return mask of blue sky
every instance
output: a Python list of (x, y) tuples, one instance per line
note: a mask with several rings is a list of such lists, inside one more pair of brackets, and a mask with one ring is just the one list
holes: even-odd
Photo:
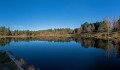
[(53, 28), (72, 28), (72, 29), (80, 27), (81, 25), (82, 24), (87, 21), (88, 22), (92, 22), (101, 21), (105, 18), (103, 17), (109, 16), (113, 18), (115, 15), (119, 17), (120, 15), (120, 0), (0, 0), (0, 26), (4, 26), (9, 27), (13, 30), (17, 29), (22, 30), (41, 30)]

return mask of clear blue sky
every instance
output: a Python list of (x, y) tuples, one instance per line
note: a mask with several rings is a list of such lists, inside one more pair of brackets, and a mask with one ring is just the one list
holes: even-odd
[(40, 30), (52, 28), (72, 28), (72, 29), (80, 27), (81, 25), (82, 24), (87, 21), (90, 22), (102, 21), (106, 16), (114, 17), (115, 15), (120, 16), (120, 0), (0, 0), (0, 26), (4, 26), (9, 27), (13, 30), (15, 29), (24, 30), (28, 30), (26, 29), (33, 30)]

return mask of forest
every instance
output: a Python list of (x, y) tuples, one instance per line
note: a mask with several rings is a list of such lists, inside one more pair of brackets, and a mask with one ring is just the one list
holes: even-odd
[(11, 28), (1, 27), (0, 27), (0, 36), (19, 36), (23, 35), (24, 36), (32, 36), (43, 35), (56, 34), (57, 35), (68, 34), (68, 32), (73, 32), (73, 30), (69, 28), (61, 28), (55, 29), (41, 30), (37, 31), (23, 30), (13, 30), (13, 31), (9, 29)]
[(107, 33), (111, 32), (115, 32), (120, 31), (120, 19), (116, 18), (118, 17), (116, 16), (115, 15), (113, 24), (112, 26), (111, 19), (110, 17), (106, 17), (103, 21), (99, 22), (91, 23), (86, 22), (83, 24), (82, 24), (80, 28), (76, 28), (74, 33), (80, 34), (81, 33), (88, 33), (99, 32), (97, 33), (102, 32), (109, 32)]

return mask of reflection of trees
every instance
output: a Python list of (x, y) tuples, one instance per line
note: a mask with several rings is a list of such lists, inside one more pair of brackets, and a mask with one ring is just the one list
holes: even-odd
[(51, 41), (58, 42), (68, 42), (73, 41), (71, 39), (67, 38), (59, 37), (61, 38), (47, 38), (49, 37), (43, 38), (35, 38), (30, 37), (26, 38), (12, 38), (12, 40), (16, 42), (20, 41), (24, 41), (28, 42), (33, 41), (46, 41), (53, 42)]
[(85, 38), (87, 39), (83, 38), (78, 38), (76, 39), (75, 40), (75, 41), (81, 43), (81, 45), (85, 47), (85, 48), (92, 47), (94, 43), (92, 42), (95, 42), (91, 40), (93, 39), (89, 39)]
[(16, 42), (20, 41), (24, 41), (28, 42), (33, 41), (44, 41), (53, 42), (51, 41), (58, 42), (69, 42), (73, 40), (73, 38), (67, 38), (61, 37), (49, 38), (50, 37), (37, 38), (28, 37), (26, 38), (12, 38), (12, 40)]
[(95, 39), (89, 38), (76, 38), (75, 41), (79, 43), (81, 43), (82, 46), (86, 48), (91, 47), (97, 48), (105, 50), (105, 56), (109, 58), (110, 56), (111, 58), (112, 52), (111, 53), (112, 49), (114, 51), (114, 55), (118, 57), (119, 56), (120, 58), (120, 50), (119, 45), (120, 47), (119, 43), (119, 39), (118, 41), (117, 39), (112, 41), (108, 40)]
[(111, 57), (111, 53), (112, 47), (110, 41), (108, 39), (108, 45), (106, 47), (106, 51), (105, 55), (108, 59), (109, 58)]
[(119, 49), (120, 45), (119, 43), (120, 43), (118, 39), (114, 39), (113, 42), (114, 49), (113, 49), (114, 51), (114, 55), (118, 57), (120, 54), (120, 47)]
[(86, 48), (91, 47), (100, 48), (106, 50), (106, 45), (108, 45), (108, 42), (104, 40), (96, 39), (94, 39), (90, 38), (92, 39), (86, 38), (78, 38), (80, 39), (76, 39), (75, 38), (76, 42), (82, 43), (80, 44)]
[(5, 38), (0, 38), (0, 46), (2, 46), (9, 45), (9, 44), (11, 41), (11, 39)]
[(57, 37), (51, 37), (47, 38), (49, 37), (37, 38), (28, 37), (26, 38), (0, 38), (0, 46), (3, 46), (11, 44), (9, 43), (13, 41), (15, 42), (19, 42), (26, 41), (24, 42), (37, 41), (41, 41), (56, 42), (69, 42), (74, 40), (75, 41), (79, 43), (81, 43), (82, 46), (86, 48), (91, 47), (97, 48), (105, 50), (105, 55), (106, 57), (110, 57), (111, 55), (111, 50), (115, 51), (114, 52), (114, 55), (118, 57), (120, 57), (120, 47), (119, 49), (120, 43), (118, 39), (111, 40), (113, 41), (108, 40), (104, 40), (92, 38), (71, 38)]
[(47, 38), (49, 37), (43, 38), (37, 38), (28, 37), (24, 38), (0, 38), (0, 45), (1, 47), (7, 45), (9, 45), (11, 41), (18, 42), (22, 42), (22, 41), (26, 42), (35, 41), (43, 41), (54, 42), (52, 41), (57, 42), (68, 42), (73, 41), (73, 38), (66, 38), (62, 37), (56, 38), (58, 37), (52, 38)]

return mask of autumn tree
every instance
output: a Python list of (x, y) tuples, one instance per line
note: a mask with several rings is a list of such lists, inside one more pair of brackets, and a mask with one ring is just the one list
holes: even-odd
[(75, 33), (80, 34), (81, 32), (81, 28), (76, 28), (75, 31)]
[(92, 28), (91, 24), (89, 24), (87, 30), (88, 33), (91, 33), (92, 32)]
[(111, 18), (108, 16), (105, 20), (105, 22), (107, 26), (107, 31), (109, 37), (109, 32), (111, 32)]
[(105, 20), (101, 22), (100, 23), (99, 27), (97, 31), (100, 32), (107, 32), (107, 24), (105, 22), (107, 21)]

